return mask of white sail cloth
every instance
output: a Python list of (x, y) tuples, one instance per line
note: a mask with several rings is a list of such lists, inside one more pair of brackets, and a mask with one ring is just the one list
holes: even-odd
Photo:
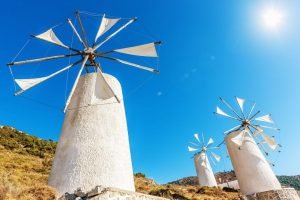
[(231, 117), (231, 116), (224, 112), (221, 108), (217, 107), (216, 114), (222, 115), (227, 117)]
[(78, 64), (78, 63), (82, 61), (80, 60), (62, 69), (47, 76), (37, 78), (25, 79), (15, 79), (15, 81), (19, 86), (22, 90), (16, 93), (15, 95), (18, 95), (27, 90), (55, 76)]
[(243, 105), (244, 107), (245, 100), (240, 98), (236, 97), (236, 99), (242, 112), (243, 112)]
[(255, 120), (260, 121), (271, 123), (274, 123), (272, 119), (270, 114), (269, 114), (256, 118), (255, 119)]
[(274, 138), (270, 137), (267, 135), (263, 133), (260, 133), (260, 134), (264, 140), (264, 141), (270, 148), (271, 149), (274, 151), (277, 147), (278, 145)]
[(66, 45), (61, 42), (52, 29), (50, 29), (45, 32), (36, 36), (33, 37), (35, 37), (42, 40), (47, 41), (54, 44), (67, 48), (69, 48)]
[(120, 19), (121, 18), (117, 18), (113, 19), (107, 18), (104, 16), (103, 17), (101, 23), (98, 30), (97, 34), (95, 38), (95, 43), (99, 38), (99, 37), (112, 28)]
[(48, 78), (49, 77), (40, 77), (40, 78), (24, 79), (15, 79), (15, 81), (22, 90), (26, 90), (42, 82)]
[(132, 47), (125, 48), (114, 50), (116, 52), (127, 54), (138, 56), (153, 57), (158, 57), (158, 55), (155, 47), (155, 43), (150, 43), (148, 44), (140, 45)]

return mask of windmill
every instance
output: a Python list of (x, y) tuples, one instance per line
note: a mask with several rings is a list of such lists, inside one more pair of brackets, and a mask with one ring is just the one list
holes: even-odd
[(81, 18), (82, 12), (76, 12), (77, 26), (71, 19), (65, 20), (69, 27), (79, 41), (80, 46), (76, 47), (68, 46), (59, 39), (53, 27), (40, 34), (31, 37), (54, 45), (72, 52), (67, 54), (33, 59), (21, 61), (15, 61), (7, 64), (11, 70), (14, 66), (19, 65), (56, 60), (73, 57), (78, 57), (77, 61), (51, 74), (46, 76), (27, 79), (14, 79), (21, 90), (14, 94), (19, 95), (28, 90), (72, 68), (77, 68), (78, 72), (65, 105), (64, 110), (66, 113), (64, 122), (57, 148), (49, 180), (49, 184), (58, 190), (61, 195), (67, 192), (71, 193), (79, 187), (84, 191), (88, 191), (98, 185), (109, 187), (119, 188), (124, 190), (135, 191), (134, 184), (127, 127), (124, 105), (122, 99), (122, 91), (121, 86), (117, 79), (108, 74), (104, 74), (100, 65), (100, 61), (104, 59), (127, 65), (136, 68), (156, 73), (160, 72), (158, 70), (137, 64), (111, 56), (121, 54), (134, 56), (154, 58), (158, 57), (156, 46), (161, 42), (154, 42), (104, 51), (101, 48), (110, 40), (131, 24), (137, 21), (137, 18), (125, 19), (127, 23), (121, 23), (121, 18), (112, 18), (105, 15), (101, 17), (96, 36), (92, 39), (88, 37)]
[(194, 147), (188, 146), (188, 151), (191, 152), (196, 152), (193, 157), (199, 183), (200, 186), (202, 186), (216, 187), (217, 183), (213, 172), (210, 164), (209, 160), (209, 158), (214, 165), (216, 165), (215, 161), (219, 162), (221, 158), (221, 157), (211, 151), (219, 147), (211, 147), (214, 142), (212, 138), (211, 137), (205, 145), (205, 143), (203, 133), (202, 136), (202, 142), (199, 138), (199, 136), (197, 133), (193, 135), (198, 143), (191, 142), (192, 146)]
[(267, 156), (269, 155), (268, 149), (274, 151), (281, 147), (280, 146), (273, 137), (268, 136), (263, 129), (280, 130), (276, 127), (262, 124), (263, 123), (273, 124), (274, 123), (270, 114), (259, 116), (260, 111), (253, 112), (257, 103), (254, 103), (247, 114), (245, 111), (245, 100), (241, 98), (235, 97), (238, 109), (237, 111), (228, 103), (220, 97), (221, 102), (232, 114), (228, 114), (219, 107), (217, 107), (215, 114), (231, 119), (238, 123), (238, 125), (224, 132), (225, 136), (224, 142), (226, 143), (227, 149), (240, 186), (241, 191), (243, 194), (250, 195), (256, 193), (272, 190), (280, 189), (281, 186), (272, 170), (269, 162), (267, 161), (262, 152)]

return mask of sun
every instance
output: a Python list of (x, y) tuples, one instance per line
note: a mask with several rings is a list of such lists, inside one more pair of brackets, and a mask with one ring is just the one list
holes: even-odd
[(270, 7), (270, 8), (265, 9), (262, 14), (262, 22), (264, 27), (271, 30), (278, 30), (282, 25), (284, 16), (283, 12), (279, 9), (274, 7)]

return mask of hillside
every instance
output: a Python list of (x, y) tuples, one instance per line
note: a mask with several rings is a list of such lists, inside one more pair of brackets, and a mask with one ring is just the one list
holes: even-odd
[(52, 141), (47, 141), (28, 135), (13, 128), (7, 127), (1, 127), (0, 130), (0, 200), (4, 199), (15, 200), (28, 200), (32, 199), (43, 200), (52, 200), (55, 195), (55, 190), (47, 186), (47, 181), (54, 152), (56, 147), (56, 143)]
[[(9, 200), (52, 200), (56, 194), (55, 190), (47, 185), (47, 181), (51, 166), (56, 146), (55, 142), (51, 140), (42, 140), (38, 138), (19, 131), (10, 127), (0, 127), (0, 200), (4, 199)], [(141, 173), (137, 173), (135, 176), (135, 180), (136, 190), (139, 192), (164, 197), (171, 199), (190, 200), (188, 199), (199, 200), (209, 199), (211, 200), (218, 199), (229, 200), (238, 199), (238, 193), (227, 189), (211, 188), (197, 186), (197, 179), (194, 177), (187, 177), (169, 184), (161, 185), (158, 184), (154, 181), (145, 177), (145, 175)], [(287, 184), (294, 184), (295, 188), (299, 182), (296, 182), (299, 178), (292, 181), (287, 177), (282, 176), (281, 180)], [(230, 175), (226, 173), (220, 173), (219, 176), (228, 178)]]
[[(5, 127), (0, 127), (0, 200), (4, 199), (11, 200), (52, 200), (55, 196), (55, 190), (47, 185), (47, 181), (56, 146), (55, 142), (51, 140), (43, 140), (27, 134), (10, 127)], [(226, 199), (230, 200), (237, 199), (238, 192), (226, 192), (220, 189), (201, 188), (196, 186), (184, 186), (173, 184), (159, 185), (152, 180), (145, 177), (142, 173), (135, 174), (135, 183), (137, 192), (165, 197), (172, 199), (180, 199), (185, 200), (192, 199), (196, 200), (211, 199)]]

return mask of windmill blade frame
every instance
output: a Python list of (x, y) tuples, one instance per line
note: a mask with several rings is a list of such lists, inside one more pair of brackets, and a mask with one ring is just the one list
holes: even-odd
[(58, 55), (54, 56), (39, 58), (29, 60), (19, 61), (8, 63), (7, 66), (11, 66), (18, 65), (27, 64), (31, 63), (40, 62), (52, 60), (64, 58), (68, 58), (69, 57), (81, 55), (82, 54), (77, 53), (75, 54)]
[[(66, 70), (70, 68), (74, 65), (83, 62), (80, 68), (63, 110), (65, 113), (67, 109), (79, 80), (79, 79), (85, 67), (86, 73), (90, 73), (89, 68), (93, 67), (93, 72), (99, 72), (99, 73), (103, 80), (102, 84), (106, 84), (108, 89), (114, 96), (119, 104), (121, 101), (106, 80), (100, 67), (100, 63), (97, 62), (98, 58), (102, 58), (111, 60), (137, 68), (156, 73), (160, 71), (144, 66), (116, 58), (107, 57), (102, 55), (112, 52), (123, 53), (129, 55), (152, 57), (158, 57), (155, 45), (162, 42), (155, 42), (124, 48), (118, 48), (108, 52), (97, 51), (97, 49), (124, 29), (137, 20), (137, 18), (131, 18), (126, 23), (106, 37), (103, 41), (96, 45), (96, 42), (105, 32), (110, 30), (121, 18), (107, 18), (103, 15), (97, 34), (95, 38), (94, 44), (90, 47), (85, 29), (82, 22), (79, 11), (75, 12), (76, 15), (75, 22), (78, 20), (81, 32), (80, 34), (75, 25), (69, 17), (66, 22), (72, 30), (73, 36), (75, 35), (84, 48), (83, 50), (78, 50), (63, 43), (57, 36), (54, 30), (57, 26), (51, 28), (37, 35), (31, 35), (35, 38), (74, 52), (68, 54), (45, 57), (13, 62), (7, 64), (10, 70), (12, 77), (22, 90), (15, 93), (16, 96), (31, 88)], [(11, 66), (16, 65), (28, 64), (37, 62), (41, 62), (65, 58), (72, 57), (79, 56), (81, 60), (58, 71), (47, 76), (28, 79), (15, 79)], [(23, 47), (16, 57), (17, 57), (24, 48)]]
[(84, 40), (85, 45), (86, 49), (89, 45), (88, 44), (87, 34), (86, 36), (85, 30), (83, 26), (83, 24), (81, 20), (80, 13), (79, 11), (76, 11), (75, 14), (78, 20), (81, 30)]
[(68, 18), (67, 21), (70, 26), (80, 42), (85, 48), (89, 48), (88, 47), (82, 39), (75, 27), (72, 22), (71, 19)]
[(137, 68), (141, 69), (155, 73), (159, 73), (159, 70), (158, 70), (151, 68), (147, 67), (137, 64), (133, 63), (123, 60), (116, 58), (104, 56), (98, 56), (96, 57), (104, 58), (110, 60), (116, 61), (123, 64), (131, 66)]

